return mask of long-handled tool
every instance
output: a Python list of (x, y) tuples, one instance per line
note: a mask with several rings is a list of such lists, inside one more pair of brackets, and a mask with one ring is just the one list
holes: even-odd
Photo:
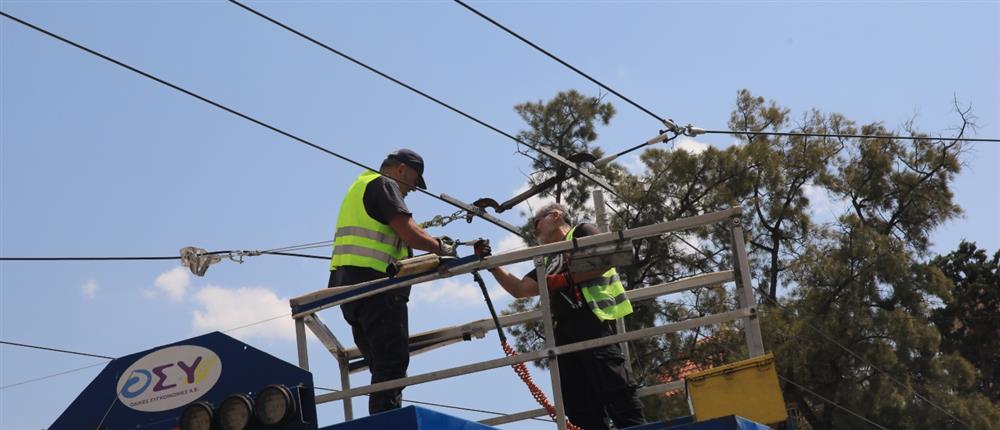
[[(555, 407), (549, 401), (545, 394), (534, 382), (524, 362), (511, 365), (515, 372), (525, 384), (538, 404), (544, 408), (548, 414), (553, 420), (557, 420)], [(482, 292), (496, 327), (501, 345), (508, 357), (517, 356), (516, 350), (508, 344), (506, 337), (504, 333), (488, 291), (484, 281), (478, 271), (473, 271), (472, 274), (475, 281), (479, 286)], [(567, 418), (566, 425), (569, 430), (581, 430), (583, 429), (573, 424)]]
[[(472, 203), (480, 209), (491, 208), (498, 214), (503, 212), (559, 183), (576, 176), (578, 172), (567, 174), (567, 166), (559, 166), (556, 170), (556, 174), (548, 179), (531, 187), (527, 190), (510, 199), (502, 204), (491, 198), (481, 198)], [(593, 163), (597, 160), (595, 156), (589, 153), (584, 152), (575, 154), (569, 157), (569, 160), (577, 164), (585, 162)]]

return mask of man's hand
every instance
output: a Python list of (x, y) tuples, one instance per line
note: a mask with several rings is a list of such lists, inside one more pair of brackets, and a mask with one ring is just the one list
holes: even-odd
[(475, 242), (473, 246), (474, 254), (481, 260), (492, 255), (492, 250), (488, 239), (480, 239)]
[(440, 256), (456, 256), (456, 252), (454, 240), (447, 236), (441, 236), (437, 238), (438, 244), (438, 249), (435, 253)]

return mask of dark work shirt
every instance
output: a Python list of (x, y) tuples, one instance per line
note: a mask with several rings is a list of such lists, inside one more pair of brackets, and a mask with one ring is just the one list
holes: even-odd
[[(390, 220), (397, 215), (412, 216), (405, 203), (396, 181), (381, 175), (367, 184), (363, 198), (363, 203), (368, 216), (381, 223), (388, 225)], [(387, 277), (384, 273), (366, 267), (342, 266), (331, 274), (328, 287), (351, 285)], [(410, 291), (410, 286), (390, 291), (394, 294), (399, 295), (408, 299)]]

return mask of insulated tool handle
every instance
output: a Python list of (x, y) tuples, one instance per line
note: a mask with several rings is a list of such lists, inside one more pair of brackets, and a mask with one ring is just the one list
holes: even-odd
[(478, 284), (482, 292), (494, 322), (500, 339), (502, 343), (506, 344), (506, 338), (499, 321), (498, 317), (484, 281), (478, 271), (473, 271), (472, 274), (476, 283)]
[(440, 257), (435, 254), (428, 254), (403, 260), (396, 261), (390, 264), (387, 268), (387, 274), (390, 277), (398, 277), (427, 272), (431, 271), (438, 267), (441, 261)]

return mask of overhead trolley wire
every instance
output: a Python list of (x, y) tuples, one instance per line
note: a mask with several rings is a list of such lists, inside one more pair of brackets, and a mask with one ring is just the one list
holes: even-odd
[[(151, 261), (174, 260), (180, 260), (181, 256), (86, 256), (84, 257), (78, 256), (72, 257), (0, 257), (0, 261)], [(329, 259), (329, 256), (323, 256), (277, 251), (260, 251), (259, 254), (286, 256), (293, 257), (317, 259)], [(257, 253), (256, 251), (246, 251), (231, 250), (227, 251), (219, 251), (209, 252), (201, 255), (244, 254)]]
[[(377, 172), (378, 170), (333, 151), (247, 114), (241, 112), (180, 86), (163, 79), (104, 54), (4, 12), (0, 10), (0, 15), (52, 38), (84, 51), (140, 75), (244, 119), (301, 143), (340, 159), (363, 169)], [(458, 208), (469, 209), (414, 185), (395, 179), (396, 181), (409, 186), (415, 190)], [(469, 212), (519, 236), (523, 237), (521, 233), (515, 229), (504, 226), (491, 220), (479, 213)]]
[(0, 390), (4, 390), (9, 388), (45, 380), (55, 377), (77, 372), (98, 366), (106, 364), (106, 361), (100, 362), (85, 366), (67, 370), (43, 376), (6, 385), (0, 386)]
[(712, 130), (711, 130), (700, 130), (705, 134), (725, 134), (729, 135), (768, 136), (803, 137), (842, 138), (877, 139), (920, 140), (958, 141), (1000, 143), (1000, 138), (980, 138), (958, 137), (937, 137), (882, 135), (847, 134), (837, 133), (817, 133), (795, 132), (777, 132), (755, 131)]
[(114, 357), (70, 350), (27, 344), (0, 340), (0, 344), (12, 346), (16, 346), (25, 348), (42, 350), (54, 352), (58, 352), (68, 354), (92, 357), (112, 360), (116, 358)]
[[(793, 380), (782, 375), (775, 368), (775, 373), (779, 379), (790, 384), (830, 405), (842, 410), (882, 430), (888, 430), (887, 428), (855, 411), (844, 406), (798, 383)], [(729, 346), (724, 343), (720, 342), (714, 344), (723, 348), (735, 356), (740, 356), (741, 354)], [(697, 310), (695, 307), (689, 304), (678, 302), (673, 303), (692, 310)], [(693, 329), (700, 334), (700, 329)]]
[[(904, 140), (934, 140), (1000, 143), (1000, 138), (934, 137), (936, 138), (912, 136), (869, 135), (826, 133), (778, 132), (756, 132), (708, 129), (693, 129), (693, 134), (761, 135), (800, 137), (864, 138), (888, 138)], [(524, 37), (476, 9), (461, 0), (452, 0), (456, 3), (509, 34), (604, 89), (615, 95), (636, 108), (663, 123), (669, 120), (658, 115), (617, 91)], [(618, 155), (637, 149), (644, 145), (638, 145)]]
[(626, 102), (659, 121), (663, 122), (665, 119), (656, 114), (627, 97), (565, 61), (539, 46), (474, 8), (460, 0), (453, 0), (468, 10), (537, 50), (606, 90), (614, 94)]
[[(404, 398), (401, 401), (416, 404), (441, 407), (450, 409), (496, 415), (499, 416), (505, 416), (510, 414), (487, 410), (445, 404), (415, 400)], [(318, 386), (314, 386), (315, 389), (331, 392), (340, 392), (343, 390)], [(552, 420), (534, 417), (531, 420), (553, 423)], [(365, 396), (370, 396), (370, 394), (365, 394)]]
[[(99, 358), (110, 360), (114, 360), (114, 357), (69, 350), (26, 344), (4, 341), (0, 341), (0, 344), (36, 349), (47, 351)], [(0, 386), (1, 390), (44, 380), (63, 375), (76, 372), (106, 364), (107, 361), (100, 362), (43, 376), (6, 385)], [(500, 412), (439, 403), (408, 399), (404, 399), (405, 402), (424, 405), (433, 406), (457, 410), (490, 414), (500, 416), (509, 414)], [(289, 316), (290, 314), (282, 315), (222, 331), (226, 333), (283, 317)], [(314, 386), (315, 389), (332, 392), (338, 392), (341, 390), (318, 386)], [(546, 422), (552, 421), (540, 418), (531, 418), (534, 420)]]
[[(868, 359), (844, 345), (810, 322), (803, 319), (798, 320), (803, 322), (811, 329), (827, 341), (835, 345), (857, 359), (889, 378), (895, 384), (903, 390), (911, 390), (914, 396), (937, 409), (966, 428), (971, 428), (971, 426), (960, 419), (941, 406), (937, 404), (921, 394), (914, 388), (910, 387), (887, 371), (876, 365)], [(753, 287), (769, 301), (780, 308), (787, 313), (793, 315), (796, 313), (769, 295), (759, 287)]]
[(286, 24), (236, 0), (229, 0), (229, 2), (298, 36), (343, 58), (407, 89), (476, 123), (531, 149), (553, 159), (585, 177), (621, 200), (617, 193), (610, 184), (586, 171), (576, 164), (564, 158), (558, 154), (539, 145), (531, 144), (441, 100), (371, 66), (305, 34), (298, 30)]

